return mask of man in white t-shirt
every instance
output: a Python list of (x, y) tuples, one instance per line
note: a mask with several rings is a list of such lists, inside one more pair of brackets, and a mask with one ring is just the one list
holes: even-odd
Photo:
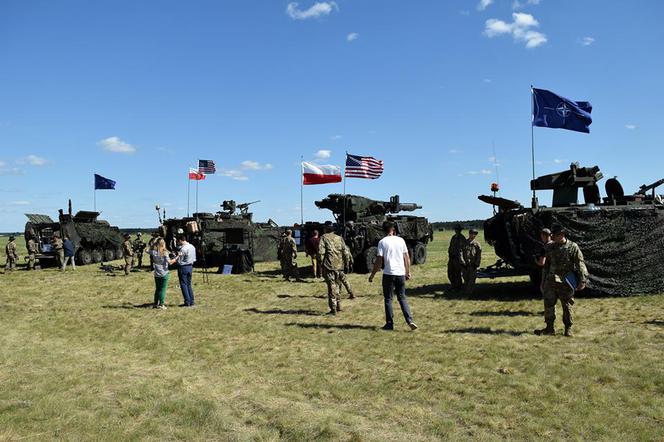
[(395, 292), (403, 314), (407, 323), (412, 330), (418, 329), (417, 325), (413, 322), (412, 315), (407, 300), (405, 292), (405, 281), (411, 278), (410, 267), (410, 259), (407, 247), (405, 242), (402, 238), (395, 235), (395, 226), (393, 222), (387, 221), (383, 224), (383, 229), (386, 235), (378, 244), (378, 254), (368, 282), (372, 282), (375, 275), (384, 265), (382, 283), (384, 298), (386, 321), (383, 330), (394, 330), (393, 318), (392, 299)]

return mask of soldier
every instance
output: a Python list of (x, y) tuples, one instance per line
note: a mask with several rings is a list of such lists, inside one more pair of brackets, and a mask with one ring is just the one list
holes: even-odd
[(345, 266), (343, 271), (341, 271), (339, 275), (339, 279), (341, 283), (345, 288), (349, 295), (349, 299), (355, 299), (355, 296), (348, 280), (346, 273), (351, 273), (353, 268), (353, 264), (354, 264), (351, 252), (348, 246), (344, 243), (346, 251), (346, 255), (348, 256), (348, 262)]
[(459, 290), (463, 287), (462, 274), (463, 270), (462, 259), (462, 252), (466, 242), (466, 238), (462, 233), (463, 229), (461, 225), (455, 225), (455, 233), (451, 239), (448, 251), (448, 266), (447, 271), (452, 290)]
[(312, 264), (313, 277), (320, 278), (322, 275), (322, 269), (320, 263), (320, 257), (318, 254), (320, 239), (318, 230), (314, 230), (311, 238), (306, 241), (306, 248), (305, 246), (306, 255), (310, 256)]
[(277, 246), (277, 258), (280, 262), (281, 272), (285, 279), (286, 270), (283, 258), (283, 252), (284, 240), (286, 237), (286, 233), (282, 232), (280, 239)]
[(134, 252), (130, 240), (130, 235), (125, 233), (124, 237), (124, 241), (122, 245), (122, 248), (124, 256), (125, 264), (124, 269), (125, 275), (129, 275), (129, 273), (132, 267), (133, 259)]
[(53, 236), (52, 242), (52, 246), (54, 251), (56, 255), (56, 264), (58, 268), (62, 268), (64, 261), (64, 244), (61, 238), (60, 239), (60, 234), (56, 232)]
[(28, 270), (35, 270), (36, 256), (38, 253), (38, 247), (36, 242), (31, 237), (27, 242), (26, 246), (28, 254)]
[(142, 234), (137, 232), (136, 238), (133, 242), (132, 246), (134, 253), (134, 261), (137, 263), (136, 268), (141, 269), (142, 267), (142, 262), (144, 251), (146, 247), (146, 243), (142, 239)]
[(328, 303), (330, 310), (328, 314), (333, 315), (341, 311), (340, 297), (341, 277), (343, 270), (350, 264), (350, 256), (346, 245), (341, 237), (334, 233), (332, 223), (327, 221), (324, 228), (325, 233), (321, 238), (319, 248), (319, 253), (323, 270), (323, 277), (327, 285), (328, 291)]
[(6, 255), (6, 262), (5, 271), (11, 271), (15, 270), (16, 266), (16, 262), (18, 261), (19, 257), (17, 253), (17, 250), (15, 242), (15, 237), (11, 235), (5, 249)]
[(469, 229), (469, 236), (462, 251), (462, 262), (463, 266), (465, 287), (464, 289), (466, 294), (472, 294), (475, 285), (477, 268), (479, 268), (481, 261), (481, 247), (479, 243), (476, 239), (478, 231), (474, 229)]
[(554, 335), (555, 307), (559, 299), (563, 310), (564, 336), (571, 336), (572, 318), (572, 308), (575, 292), (583, 290), (586, 286), (588, 274), (583, 255), (577, 244), (567, 239), (565, 230), (560, 225), (552, 227), (552, 236), (553, 242), (547, 250), (543, 274), (544, 313), (546, 325), (544, 329), (534, 331), (538, 335)]
[(294, 276), (298, 282), (301, 281), (296, 261), (297, 255), (297, 246), (294, 239), (292, 237), (292, 232), (290, 229), (285, 231), (285, 236), (282, 240), (281, 245), (281, 260), (283, 274), (286, 281), (290, 281), (290, 278)]

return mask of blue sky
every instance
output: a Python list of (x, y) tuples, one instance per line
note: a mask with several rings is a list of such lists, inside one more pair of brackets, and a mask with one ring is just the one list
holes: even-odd
[[(223, 172), (200, 183), (200, 211), (215, 211), (223, 199), (263, 200), (254, 206), (256, 219), (289, 224), (299, 220), (299, 159), (316, 160), (323, 164), (343, 164), (345, 151), (384, 159), (385, 173), (378, 181), (348, 180), (348, 191), (382, 199), (399, 192), (403, 201), (419, 202), (432, 221), (489, 217), (491, 208), (475, 199), (496, 180), (492, 147), (494, 143), (503, 196), (529, 203), (530, 155), (530, 84), (554, 91), (574, 100), (590, 100), (594, 108), (590, 135), (535, 127), (538, 175), (565, 169), (572, 160), (601, 167), (607, 177), (617, 175), (630, 193), (640, 185), (664, 177), (660, 160), (664, 142), (660, 105), (664, 100), (663, 79), (664, 3), (659, 1), (613, 2), (594, 0), (458, 0), (409, 2), (385, 0), (287, 1), (47, 1), (3, 0), (0, 11), (0, 231), (23, 230), (25, 212), (54, 215), (72, 198), (75, 210), (93, 208), (92, 176), (95, 172), (118, 181), (116, 191), (98, 191), (98, 206), (106, 219), (121, 227), (156, 226), (155, 203), (166, 207), (168, 216), (184, 216), (187, 193), (186, 171), (199, 158), (215, 160)], [(327, 219), (328, 214), (315, 208), (312, 201), (343, 188), (339, 184), (304, 188), (305, 219)]]

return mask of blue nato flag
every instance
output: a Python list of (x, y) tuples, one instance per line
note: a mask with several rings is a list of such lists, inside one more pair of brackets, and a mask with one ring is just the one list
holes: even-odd
[(532, 125), (537, 127), (560, 128), (585, 133), (589, 133), (589, 126), (592, 122), (591, 114), (592, 108), (591, 103), (583, 101), (573, 101), (558, 95), (548, 90), (532, 88), (533, 108)]
[(115, 190), (116, 181), (109, 179), (97, 174), (94, 174), (95, 182), (95, 190)]

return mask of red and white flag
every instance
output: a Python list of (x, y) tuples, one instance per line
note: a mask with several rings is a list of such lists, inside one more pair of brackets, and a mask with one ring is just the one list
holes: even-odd
[(341, 169), (340, 166), (330, 165), (319, 165), (306, 162), (302, 162), (303, 185), (312, 185), (332, 183), (337, 183), (342, 181)]
[(204, 180), (206, 176), (206, 175), (198, 170), (190, 167), (188, 177), (189, 175), (189, 180), (197, 180), (195, 181)]

